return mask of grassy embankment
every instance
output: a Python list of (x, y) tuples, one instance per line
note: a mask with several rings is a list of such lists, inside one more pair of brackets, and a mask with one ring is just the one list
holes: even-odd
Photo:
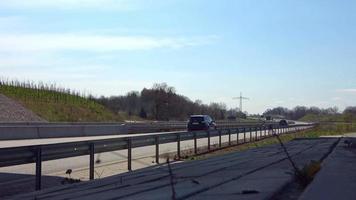
[(73, 92), (67, 90), (59, 91), (55, 91), (58, 89), (44, 88), (33, 88), (0, 84), (0, 93), (22, 104), (23, 106), (32, 111), (45, 120), (52, 122), (99, 122), (122, 121), (123, 119), (121, 116), (112, 112), (96, 102), (88, 98), (83, 97)]
[(314, 122), (332, 122), (347, 123), (356, 122), (356, 116), (355, 116), (351, 114), (343, 114), (339, 113), (341, 114), (337, 114), (329, 115), (324, 114), (319, 115), (315, 114), (308, 114), (303, 117), (304, 118), (299, 119), (299, 121)]

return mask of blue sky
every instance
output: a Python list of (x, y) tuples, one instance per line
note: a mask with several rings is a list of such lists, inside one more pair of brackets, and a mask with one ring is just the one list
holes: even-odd
[(299, 105), (327, 107), (336, 105), (341, 109), (350, 105), (355, 105), (356, 91), (356, 1), (342, 0), (181, 0), (58, 0), (54, 1), (42, 0), (8, 0), (0, 2), (0, 76), (22, 80), (44, 81), (92, 93), (96, 95), (120, 95), (132, 90), (140, 90), (144, 87), (151, 87), (153, 83), (164, 82), (176, 88), (177, 92), (186, 96), (193, 100), (200, 99), (205, 103), (216, 102), (224, 102), (230, 107), (236, 107), (239, 103), (231, 99), (241, 92), (252, 100), (245, 102), (245, 110), (251, 113), (261, 113), (268, 108), (278, 106), (292, 107)]

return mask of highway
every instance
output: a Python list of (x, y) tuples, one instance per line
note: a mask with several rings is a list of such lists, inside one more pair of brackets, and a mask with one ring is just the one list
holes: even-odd
[[(120, 199), (138, 200), (145, 199), (241, 199), (249, 200), (262, 199), (288, 199), (292, 195), (274, 198), (281, 191), (286, 188), (292, 188), (287, 186), (295, 180), (293, 168), (279, 144), (274, 144), (255, 149), (251, 149), (241, 152), (232, 152), (228, 154), (193, 161), (170, 164), (170, 169), (165, 165), (152, 168), (148, 168), (103, 179), (84, 183), (73, 186), (67, 186), (39, 192), (17, 196), (15, 199), (21, 200), (28, 199), (72, 199), (95, 199), (93, 200), (101, 199), (105, 200)], [(336, 138), (323, 138), (321, 139), (304, 139), (291, 141), (285, 144), (290, 156), (298, 167), (302, 167), (308, 164), (312, 160), (320, 160), (327, 155), (338, 141)], [(351, 172), (353, 165), (343, 165), (350, 169), (346, 172)], [(172, 189), (173, 187), (176, 198), (172, 198)], [(341, 181), (338, 188), (345, 188)], [(319, 193), (327, 188), (323, 188), (316, 191)], [(329, 199), (326, 197), (322, 198), (308, 198), (311, 199)], [(175, 176), (168, 176), (170, 170)], [(327, 181), (331, 187), (333, 186), (332, 181)], [(341, 195), (341, 197), (347, 197), (348, 193)], [(173, 179), (175, 184), (170, 184)], [(352, 186), (346, 188), (352, 190)], [(340, 174), (331, 173), (335, 176)], [(299, 197), (296, 194), (292, 197)], [(339, 197), (334, 195), (336, 200)], [(349, 179), (351, 184), (353, 179)], [(329, 193), (333, 193), (332, 189)]]
[[(66, 173), (67, 169), (72, 169), (71, 178), (83, 180), (88, 180), (89, 174), (89, 156), (74, 157), (44, 162), (42, 164), (42, 174), (45, 176), (52, 176), (43, 178), (43, 188), (48, 188), (60, 184), (63, 179), (57, 177), (69, 177)], [(20, 165), (0, 168), (0, 197), (10, 195), (19, 192), (28, 192), (34, 190), (34, 184), (35, 164)], [(95, 178), (101, 178), (127, 172), (127, 150), (121, 150), (112, 152), (97, 154), (94, 156), (96, 161), (101, 160), (95, 166)], [(0, 141), (1, 148), (33, 145), (61, 143), (68, 142), (85, 141), (116, 138), (127, 137), (127, 136), (134, 137), (153, 134), (166, 134), (166, 131), (161, 133), (151, 133), (128, 135), (79, 137), (40, 139), (14, 140), (8, 141)], [(157, 165), (154, 161), (155, 150), (155, 146), (146, 146), (132, 149), (132, 156), (133, 160), (132, 164), (133, 170), (150, 166)], [(170, 143), (166, 144), (160, 144), (160, 162), (164, 163), (168, 154), (175, 154), (177, 147), (177, 143)], [(193, 140), (181, 142), (181, 148), (183, 156), (185, 151), (191, 151), (194, 147)], [(197, 147), (206, 147), (208, 142), (207, 138), (198, 139)], [(211, 137), (211, 146), (219, 144), (219, 137)], [(235, 144), (237, 139), (237, 134), (232, 134), (231, 139)], [(222, 143), (228, 143), (228, 136), (222, 136)], [(246, 135), (247, 142), (250, 138), (249, 131)], [(243, 139), (243, 134), (239, 134), (239, 140)], [(260, 138), (261, 134), (258, 130), (257, 134)], [(253, 137), (257, 132), (252, 132)]]

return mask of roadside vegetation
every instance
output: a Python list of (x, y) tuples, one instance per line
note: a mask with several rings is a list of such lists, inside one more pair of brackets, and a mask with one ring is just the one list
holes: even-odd
[(167, 85), (166, 83), (154, 84), (152, 88), (144, 88), (141, 92), (135, 91), (130, 92), (125, 95), (121, 95), (106, 97), (102, 96), (98, 98), (86, 93), (57, 86), (56, 84), (48, 84), (40, 82), (20, 81), (4, 79), (0, 79), (0, 93), (20, 103), (47, 121), (66, 121), (70, 122), (91, 121), (112, 121), (135, 120), (186, 120), (191, 114), (206, 114), (211, 116), (217, 120), (234, 119), (238, 118), (241, 121), (246, 120), (246, 114), (238, 111), (238, 109), (228, 109), (224, 103), (217, 103), (203, 104), (201, 100), (192, 101), (187, 97), (176, 93), (175, 88)]
[(31, 110), (39, 116), (44, 119), (51, 122), (86, 122), (115, 121), (121, 121), (124, 119), (118, 114), (116, 114), (95, 101), (91, 95), (87, 96), (76, 91), (59, 87), (53, 84), (52, 85), (40, 83), (12, 81), (4, 80), (0, 80), (0, 93), (20, 103), (26, 108)]
[(346, 122), (350, 123), (352, 122), (356, 122), (356, 107), (348, 107), (343, 111), (341, 113), (337, 107), (325, 108), (326, 109), (315, 107), (296, 106), (295, 108), (291, 109), (280, 107), (269, 109), (263, 114), (266, 116), (281, 116), (287, 119), (294, 120), (309, 122)]
[[(177, 93), (174, 87), (169, 86), (165, 83), (154, 84), (151, 88), (144, 88), (141, 92), (135, 91), (130, 92), (125, 95), (121, 95), (106, 97), (102, 96), (98, 98), (86, 93), (57, 86), (56, 84), (37, 83), (29, 81), (20, 81), (4, 79), (0, 79), (0, 93), (20, 103), (25, 107), (31, 110), (39, 116), (47, 121), (88, 122), (136, 120), (161, 120), (165, 121), (172, 120), (186, 120), (190, 115), (197, 114), (204, 114), (212, 116), (216, 120), (225, 120), (254, 121), (262, 119), (260, 115), (255, 115), (254, 118), (247, 118), (247, 113), (243, 113), (236, 109), (228, 109), (224, 103), (215, 103), (205, 104), (200, 100), (193, 101), (186, 97)], [(296, 120), (310, 122), (336, 122), (340, 123), (345, 122), (349, 123), (356, 122), (356, 107), (349, 107), (340, 113), (336, 107), (323, 109), (316, 107), (310, 107), (298, 106), (292, 109), (280, 107), (269, 109), (262, 116), (277, 116), (291, 120)]]

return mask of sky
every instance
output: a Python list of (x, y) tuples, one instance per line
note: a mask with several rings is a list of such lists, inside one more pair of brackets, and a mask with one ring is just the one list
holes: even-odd
[(165, 82), (176, 89), (177, 93), (187, 96), (192, 100), (201, 99), (204, 103), (223, 102), (230, 108), (236, 108), (240, 103), (232, 98), (242, 93), (251, 100), (244, 101), (244, 111), (251, 113), (262, 113), (268, 108), (280, 106), (292, 108), (298, 105), (326, 107), (337, 106), (341, 110), (348, 106), (356, 105), (356, 1), (342, 0), (153, 0), (0, 0), (0, 77), (21, 80), (41, 81), (90, 93), (97, 96), (123, 95), (132, 90), (141, 91), (144, 87), (149, 88), (155, 83)]

